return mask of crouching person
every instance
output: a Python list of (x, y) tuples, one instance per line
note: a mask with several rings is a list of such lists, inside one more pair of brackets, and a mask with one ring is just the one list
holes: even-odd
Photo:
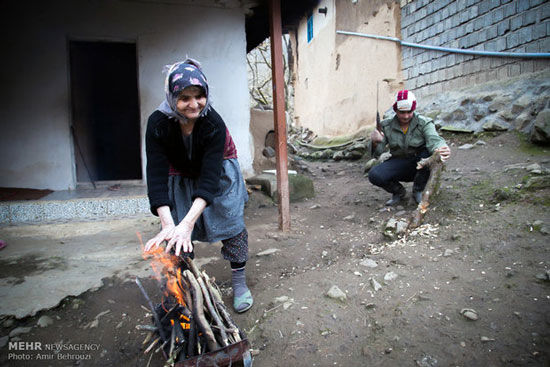
[(381, 132), (375, 129), (370, 136), (375, 155), (379, 156), (388, 145), (392, 158), (370, 169), (368, 177), (370, 182), (392, 194), (392, 198), (385, 203), (389, 206), (396, 205), (405, 198), (406, 190), (400, 182), (413, 182), (412, 195), (416, 203), (420, 203), (423, 191), (429, 178), (430, 171), (427, 167), (417, 171), (416, 164), (420, 159), (429, 157), (436, 151), (440, 153), (442, 161), (446, 161), (450, 156), (450, 149), (443, 138), (438, 135), (432, 120), (414, 112), (417, 104), (414, 94), (406, 89), (397, 93), (393, 107), (396, 114), (393, 118), (381, 121)]

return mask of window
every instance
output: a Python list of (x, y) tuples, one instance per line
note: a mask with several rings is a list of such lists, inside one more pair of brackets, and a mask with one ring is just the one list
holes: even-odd
[(309, 43), (313, 38), (313, 15), (312, 13), (308, 15), (307, 22), (307, 42)]

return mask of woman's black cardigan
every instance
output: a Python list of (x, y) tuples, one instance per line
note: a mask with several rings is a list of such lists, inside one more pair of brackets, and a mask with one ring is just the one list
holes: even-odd
[(219, 190), (219, 183), (222, 167), (225, 141), (226, 137), (226, 127), (224, 121), (211, 106), (206, 115), (196, 121), (193, 129), (191, 149), (191, 160), (184, 144), (179, 122), (157, 110), (150, 115), (146, 129), (147, 182), (148, 194), (151, 210), (154, 215), (158, 215), (156, 208), (167, 205), (172, 209), (175, 204), (169, 199), (168, 190), (168, 180), (170, 165), (186, 177), (198, 179), (198, 185), (192, 196), (193, 200), (198, 197), (204, 199), (209, 206)]

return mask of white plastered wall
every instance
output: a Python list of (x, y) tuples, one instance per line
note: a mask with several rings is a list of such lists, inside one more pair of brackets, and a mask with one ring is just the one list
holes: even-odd
[[(295, 120), (298, 125), (309, 128), (319, 135), (333, 136), (352, 133), (363, 127), (374, 126), (377, 107), (377, 80), (379, 87), (378, 108), (381, 114), (390, 107), (394, 92), (402, 86), (400, 51), (394, 42), (340, 35), (335, 34), (338, 26), (349, 27), (336, 24), (336, 12), (343, 11), (344, 0), (322, 0), (313, 13), (314, 39), (307, 44), (307, 23), (305, 18), (301, 21), (297, 32), (298, 44), (298, 55), (297, 78), (295, 89)], [(396, 33), (396, 9), (399, 10), (399, 5), (379, 2), (379, 6), (366, 12), (366, 8), (374, 7), (374, 3), (369, 0), (360, 0), (356, 3), (345, 0), (345, 2), (357, 5), (347, 5), (346, 11), (360, 11), (358, 17), (364, 19), (358, 28), (342, 30), (398, 37)], [(326, 7), (328, 11), (326, 17), (316, 9)], [(354, 8), (361, 6), (362, 11)]]
[[(225, 121), (237, 145), (240, 163), (245, 175), (252, 173), (252, 149), (249, 128), (249, 103), (246, 68), (246, 46), (243, 9), (236, 8), (228, 9), (180, 4), (121, 1), (79, 1), (62, 0), (43, 2), (27, 2), (5, 1), (0, 5), (3, 58), (3, 66), (0, 71), (2, 86), (0, 90), (0, 187), (17, 187), (60, 190), (75, 188), (73, 143), (70, 131), (70, 107), (69, 70), (67, 49), (69, 40), (136, 42), (137, 47), (138, 79), (142, 142), (148, 116), (162, 102), (164, 76), (161, 72), (164, 65), (178, 61), (188, 56), (200, 60), (210, 85), (213, 104)], [(142, 143), (142, 164), (145, 168), (145, 147)]]
[[(321, 0), (317, 7), (313, 11), (313, 39), (308, 44), (307, 37), (307, 18), (303, 18), (298, 28), (296, 36), (298, 45), (297, 52), (297, 77), (295, 89), (294, 111), (296, 124), (310, 128), (318, 134), (326, 134), (332, 130), (330, 119), (327, 115), (328, 110), (327, 99), (332, 94), (330, 87), (331, 73), (333, 69), (332, 57), (335, 46), (335, 11), (334, 0)], [(319, 13), (317, 9), (327, 7), (327, 15)]]

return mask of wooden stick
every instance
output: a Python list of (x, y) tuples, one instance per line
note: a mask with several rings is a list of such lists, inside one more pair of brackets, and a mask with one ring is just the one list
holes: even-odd
[(184, 297), (185, 303), (187, 304), (186, 306), (192, 313), (192, 300), (188, 282), (186, 282), (183, 276), (183, 271), (182, 274), (182, 279), (181, 277), (182, 282), (178, 283), (179, 288), (182, 290)]
[(184, 270), (183, 275), (189, 283), (192, 295), (193, 305), (193, 315), (206, 340), (207, 345), (209, 350), (213, 351), (217, 350), (219, 346), (209, 325), (205, 317), (203, 309), (203, 298), (201, 290), (199, 285), (196, 279), (193, 274), (190, 270)]
[(220, 315), (216, 304), (219, 300), (219, 302), (224, 302), (221, 300), (221, 296), (219, 293), (215, 292), (210, 281), (210, 279), (208, 275), (207, 275), (205, 271), (201, 272), (203, 279), (204, 277), (204, 282), (206, 289), (208, 293), (214, 309), (216, 312), (219, 317)]
[(194, 318), (192, 318), (190, 323), (190, 327), (188, 335), (189, 336), (187, 348), (187, 355), (190, 357), (195, 355), (196, 349), (197, 336), (196, 329), (196, 323)]
[(418, 163), (417, 161), (417, 165), (416, 169), (419, 170), (426, 167), (430, 169), (436, 165), (438, 164), (442, 164), (441, 156), (440, 156), (439, 152), (434, 152), (430, 157), (421, 159)]
[(152, 312), (152, 310), (149, 310), (149, 309), (142, 305), (139, 306), (145, 311), (148, 312)]
[(202, 275), (206, 282), (205, 283), (210, 293), (211, 297), (215, 303), (222, 302), (223, 304), (223, 301), (219, 292), (214, 286), (212, 283), (212, 281), (205, 271), (204, 272), (203, 270)]
[(135, 280), (136, 284), (137, 284), (148, 303), (150, 308), (153, 315), (153, 318), (158, 329), (160, 335), (163, 341), (167, 341), (167, 337), (165, 334), (163, 328), (162, 330), (162, 325), (159, 319), (152, 302), (144, 288), (138, 277), (136, 277)]
[(134, 327), (138, 330), (149, 331), (153, 331), (153, 332), (158, 330), (159, 329), (155, 326), (151, 325), (137, 325)]
[(144, 354), (146, 354), (150, 352), (153, 348), (160, 340), (161, 338), (159, 337), (157, 338), (151, 343), (147, 349), (145, 349)]
[(173, 352), (168, 359), (165, 364), (164, 367), (173, 367), (175, 363), (178, 359), (178, 357), (182, 349), (182, 347), (180, 346), (176, 348), (175, 348)]
[(215, 310), (211, 300), (210, 295), (206, 287), (202, 278), (198, 278), (197, 281), (202, 291), (206, 305), (211, 316), (215, 323), (220, 329), (219, 329), (221, 336), (222, 343), (222, 347), (229, 345), (227, 334), (225, 331), (225, 328), (221, 320), (219, 315), (216, 310)]
[(145, 345), (146, 344), (151, 340), (155, 333), (153, 332), (149, 332), (146, 337), (142, 343), (142, 345)]
[(154, 354), (155, 353), (151, 353), (150, 358), (149, 356), (148, 362), (146, 366), (147, 367), (149, 367), (151, 363), (152, 358)]
[[(229, 328), (225, 327), (224, 329), (226, 332), (226, 333), (234, 333), (239, 331), (237, 329)], [(222, 329), (221, 328), (215, 325), (211, 325), (212, 329), (218, 330)], [(228, 336), (228, 338), (232, 335), (230, 334)]]
[[(223, 325), (224, 319), (220, 312), (218, 307), (218, 303), (224, 304), (220, 294), (218, 290), (214, 288), (212, 282), (210, 278), (205, 271), (202, 271), (202, 275), (205, 280), (205, 284), (208, 291), (213, 304), (214, 309), (221, 319)], [(232, 344), (237, 341), (232, 335), (233, 331), (230, 331), (228, 338), (229, 343)], [(229, 325), (226, 321), (225, 325)], [(228, 330), (226, 327), (226, 332)]]
[(434, 152), (429, 158), (421, 159), (417, 164), (417, 169), (428, 168), (430, 169), (430, 175), (425, 188), (423, 192), (422, 199), (417, 208), (413, 213), (409, 222), (408, 227), (410, 229), (414, 229), (420, 225), (426, 212), (427, 212), (429, 205), (429, 200), (432, 194), (434, 194), (439, 188), (440, 175), (444, 167), (444, 165), (441, 159), (439, 152)]
[(183, 259), (193, 274), (197, 279), (201, 277), (200, 271), (194, 262), (190, 257), (184, 257)]
[(168, 359), (168, 357), (165, 352), (164, 349), (164, 347), (168, 344), (169, 340), (165, 340), (167, 341), (163, 341), (165, 342), (157, 348), (154, 353), (159, 353), (157, 352), (162, 351), (165, 358), (166, 359)]
[(172, 358), (174, 351), (175, 346), (176, 348), (175, 342), (176, 336), (176, 328), (174, 327), (172, 327), (170, 341), (170, 346), (168, 355), (170, 359), (171, 358)]
[(241, 339), (238, 327), (236, 326), (231, 317), (225, 306), (222, 302), (217, 302), (217, 306), (220, 313), (223, 317), (229, 328), (234, 330), (231, 334), (235, 340), (235, 342), (241, 341)]
[[(226, 332), (228, 332), (232, 333), (236, 331), (237, 331), (237, 329), (229, 328), (225, 327)], [(211, 325), (212, 328), (219, 330), (220, 328), (220, 327), (215, 325)]]
[(167, 311), (167, 312), (160, 320), (162, 323), (178, 306), (177, 302), (171, 309)]
[(214, 305), (211, 294), (202, 278), (209, 279), (205, 272), (200, 272), (200, 271), (194, 262), (190, 257), (186, 257), (183, 259), (195, 277), (203, 295), (204, 302), (209, 313), (214, 321), (215, 324), (219, 327), (222, 345), (223, 346), (229, 345), (227, 334), (223, 323)]

